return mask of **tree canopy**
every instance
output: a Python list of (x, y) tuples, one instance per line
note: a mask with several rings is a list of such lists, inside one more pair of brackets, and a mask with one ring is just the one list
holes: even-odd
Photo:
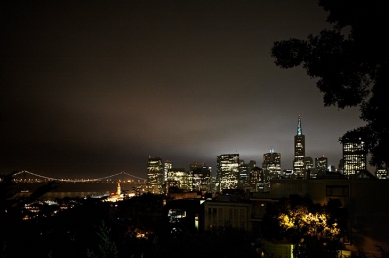
[(360, 117), (367, 125), (349, 130), (345, 135), (358, 133), (366, 143), (367, 149), (371, 155), (370, 164), (376, 167), (387, 167), (389, 162), (389, 124), (388, 120), (389, 104), (385, 90), (388, 86), (389, 78), (389, 38), (386, 34), (389, 28), (389, 20), (386, 15), (385, 2), (377, 0), (371, 1), (355, 1), (319, 0), (319, 5), (329, 13), (327, 21), (332, 25), (332, 29), (324, 29), (316, 36), (311, 34), (304, 40), (294, 38), (275, 42), (271, 50), (271, 55), (275, 60), (275, 64), (280, 67), (286, 69), (298, 66), (302, 66), (310, 77), (318, 79), (316, 85), (323, 94), (324, 106), (336, 106), (341, 109), (354, 106), (359, 107), (361, 112)]
[(324, 257), (333, 258), (338, 257), (338, 250), (342, 249), (343, 245), (340, 239), (343, 225), (339, 225), (339, 222), (343, 222), (344, 218), (339, 212), (342, 203), (337, 199), (330, 199), (326, 205), (321, 205), (312, 201), (309, 196), (290, 195), (289, 198), (282, 198), (276, 203), (267, 206), (265, 215), (263, 219), (263, 229), (262, 233), (264, 238), (270, 241), (287, 239), (295, 246), (293, 252), (294, 257)]

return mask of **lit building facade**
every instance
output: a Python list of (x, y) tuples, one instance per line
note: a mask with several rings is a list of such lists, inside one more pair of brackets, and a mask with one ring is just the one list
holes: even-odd
[(172, 168), (168, 171), (167, 182), (177, 182), (178, 188), (190, 191), (192, 187), (192, 184), (191, 179), (188, 172), (183, 168)]
[(376, 177), (379, 179), (388, 179), (388, 169), (386, 168), (379, 168), (381, 169), (377, 169), (376, 172)]
[(164, 181), (167, 181), (167, 176), (168, 172), (172, 167), (172, 162), (170, 160), (166, 160), (164, 163)]
[(328, 164), (328, 158), (323, 155), (322, 157), (316, 158), (315, 159), (315, 167), (318, 174), (325, 174), (327, 170)]
[(267, 171), (271, 179), (276, 178), (280, 178), (281, 176), (281, 154), (279, 153), (274, 152), (274, 151), (272, 148), (269, 153), (264, 154), (263, 157), (262, 169), (265, 171)]
[(375, 174), (378, 179), (388, 179), (388, 169), (386, 168), (379, 168), (381, 169), (377, 169), (376, 174)]
[(251, 169), (250, 174), (250, 185), (252, 188), (254, 192), (258, 192), (262, 187), (263, 189), (263, 184), (264, 180), (263, 171), (262, 169), (258, 167), (255, 167)]
[(304, 176), (306, 167), (305, 164), (305, 135), (302, 134), (302, 131), (301, 118), (299, 114), (298, 118), (297, 135), (294, 136), (294, 154), (293, 169), (294, 173), (298, 176)]
[(291, 169), (283, 169), (282, 173), (282, 177), (285, 178), (291, 178), (293, 174), (293, 170)]
[(247, 164), (243, 161), (245, 160), (240, 160), (239, 163), (239, 168), (238, 166), (239, 172), (239, 177), (238, 188), (244, 188), (245, 186), (249, 186), (250, 171), (249, 164)]
[(224, 189), (236, 189), (238, 188), (239, 176), (239, 154), (222, 154), (224, 155), (217, 156), (217, 188), (220, 192)]
[[(194, 162), (189, 164), (189, 176), (191, 177), (190, 179), (192, 183), (191, 190), (196, 190), (196, 188), (194, 186), (194, 176), (193, 171), (194, 171), (198, 172), (196, 171), (200, 169), (206, 164), (204, 163)], [(200, 176), (201, 173), (200, 173), (196, 176)], [(197, 178), (197, 182), (199, 179), (200, 178)]]
[(305, 171), (310, 170), (314, 168), (314, 163), (312, 157), (304, 157)]
[(362, 171), (366, 170), (367, 160), (366, 155), (367, 157), (367, 152), (366, 148), (365, 143), (362, 138), (356, 135), (344, 135), (340, 140), (343, 146), (343, 174), (348, 177), (357, 174)]
[(147, 169), (147, 181), (150, 186), (151, 186), (153, 193), (155, 193), (159, 194), (163, 193), (164, 173), (163, 163), (161, 158), (159, 157), (150, 157), (148, 158)]
[(192, 182), (192, 190), (201, 191), (211, 191), (210, 185), (211, 185), (212, 168), (208, 166), (207, 166), (203, 163), (197, 164), (199, 163), (193, 163), (191, 164), (190, 165), (190, 175)]

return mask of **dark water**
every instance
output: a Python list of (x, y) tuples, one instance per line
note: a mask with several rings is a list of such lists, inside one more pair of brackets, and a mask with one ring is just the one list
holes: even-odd
[[(77, 197), (83, 197), (95, 195), (100, 195), (105, 194), (116, 193), (118, 184), (117, 182), (107, 183), (95, 182), (83, 183), (79, 182), (75, 183), (69, 183), (59, 182), (57, 188), (43, 195), (41, 199), (44, 200), (53, 200), (57, 198), (61, 198), (70, 197), (72, 198)], [(44, 185), (44, 183), (18, 183), (14, 185), (15, 192), (18, 192), (18, 195), (27, 195), (36, 190), (40, 186)], [(136, 186), (136, 183), (122, 183), (120, 184), (122, 192), (124, 190), (131, 191), (132, 187)], [(25, 191), (28, 190), (28, 192)]]

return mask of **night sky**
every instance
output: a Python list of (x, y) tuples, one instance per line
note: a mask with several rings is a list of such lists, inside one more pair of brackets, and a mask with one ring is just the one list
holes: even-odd
[(146, 179), (148, 155), (172, 161), (174, 167), (189, 168), (189, 162), (204, 162), (216, 171), (216, 156), (236, 152), (244, 161), (256, 160), (261, 167), (263, 155), (273, 149), (281, 154), (282, 169), (292, 168), (293, 155), (298, 116), (302, 118), (302, 130), (306, 140), (306, 155), (315, 158), (323, 155), (328, 157), (329, 164), (337, 167), (342, 155), (342, 146), (338, 140), (346, 131), (362, 125), (357, 107), (339, 110), (335, 107), (324, 107), (322, 95), (302, 68), (284, 70), (275, 66), (270, 50), (274, 41), (292, 38), (306, 39), (309, 33), (316, 35), (321, 29), (331, 26), (325, 21), (328, 14), (313, 0), (301, 1), (280, 0), (234, 1), (189, 0), (175, 1), (1, 1), (0, 10), (0, 77), (1, 81), (0, 110), (0, 174), (24, 170), (47, 176), (75, 178), (108, 176), (123, 171)]

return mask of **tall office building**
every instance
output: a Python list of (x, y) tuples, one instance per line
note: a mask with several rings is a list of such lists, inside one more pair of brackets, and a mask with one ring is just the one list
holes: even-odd
[(254, 192), (258, 192), (260, 188), (263, 188), (263, 173), (262, 169), (258, 167), (255, 167), (251, 169), (250, 174), (250, 185), (252, 188)]
[(205, 163), (191, 163), (190, 166), (190, 176), (192, 183), (192, 190), (201, 191), (211, 191), (211, 181), (212, 171), (211, 167), (206, 166)]
[(269, 153), (265, 153), (263, 156), (262, 170), (267, 171), (270, 177), (270, 179), (276, 178), (280, 178), (281, 176), (281, 154), (279, 153), (274, 152), (274, 151), (272, 148)]
[(159, 194), (163, 192), (163, 188), (162, 188), (164, 181), (164, 170), (163, 163), (161, 157), (150, 157), (148, 158), (147, 169), (147, 181), (148, 183), (152, 188), (153, 193), (155, 193)]
[(298, 118), (297, 135), (294, 136), (294, 154), (293, 169), (294, 173), (298, 176), (304, 176), (305, 172), (305, 137), (302, 133), (302, 131), (301, 118), (299, 114)]
[(167, 181), (168, 172), (172, 167), (172, 162), (170, 160), (166, 160), (164, 163), (164, 179), (162, 180)]
[(324, 175), (326, 173), (328, 165), (328, 158), (323, 155), (322, 157), (316, 158), (315, 159), (315, 167), (318, 174), (320, 174)]
[(344, 136), (339, 139), (343, 145), (343, 174), (348, 177), (357, 174), (362, 171), (366, 170), (367, 160), (366, 158), (367, 154), (365, 143), (361, 137), (355, 134), (349, 134)]
[(192, 187), (192, 184), (191, 179), (188, 172), (183, 168), (172, 168), (168, 170), (167, 183), (176, 182), (178, 187), (178, 188), (190, 191)]
[(250, 171), (249, 164), (247, 164), (243, 161), (245, 160), (239, 160), (239, 167), (238, 165), (239, 173), (239, 177), (238, 188), (243, 189), (244, 187), (249, 185), (249, 181)]
[(237, 189), (239, 180), (239, 154), (224, 154), (217, 157), (217, 190), (221, 192), (224, 189)]
[[(189, 164), (189, 175), (191, 183), (191, 190), (196, 190), (196, 189), (194, 182), (194, 171), (196, 171), (196, 172), (203, 167), (204, 163), (194, 162)], [(198, 177), (197, 180), (198, 181), (199, 181)], [(196, 175), (198, 176), (201, 174)]]
[(305, 171), (310, 170), (315, 167), (314, 166), (314, 165), (312, 157), (304, 157)]

